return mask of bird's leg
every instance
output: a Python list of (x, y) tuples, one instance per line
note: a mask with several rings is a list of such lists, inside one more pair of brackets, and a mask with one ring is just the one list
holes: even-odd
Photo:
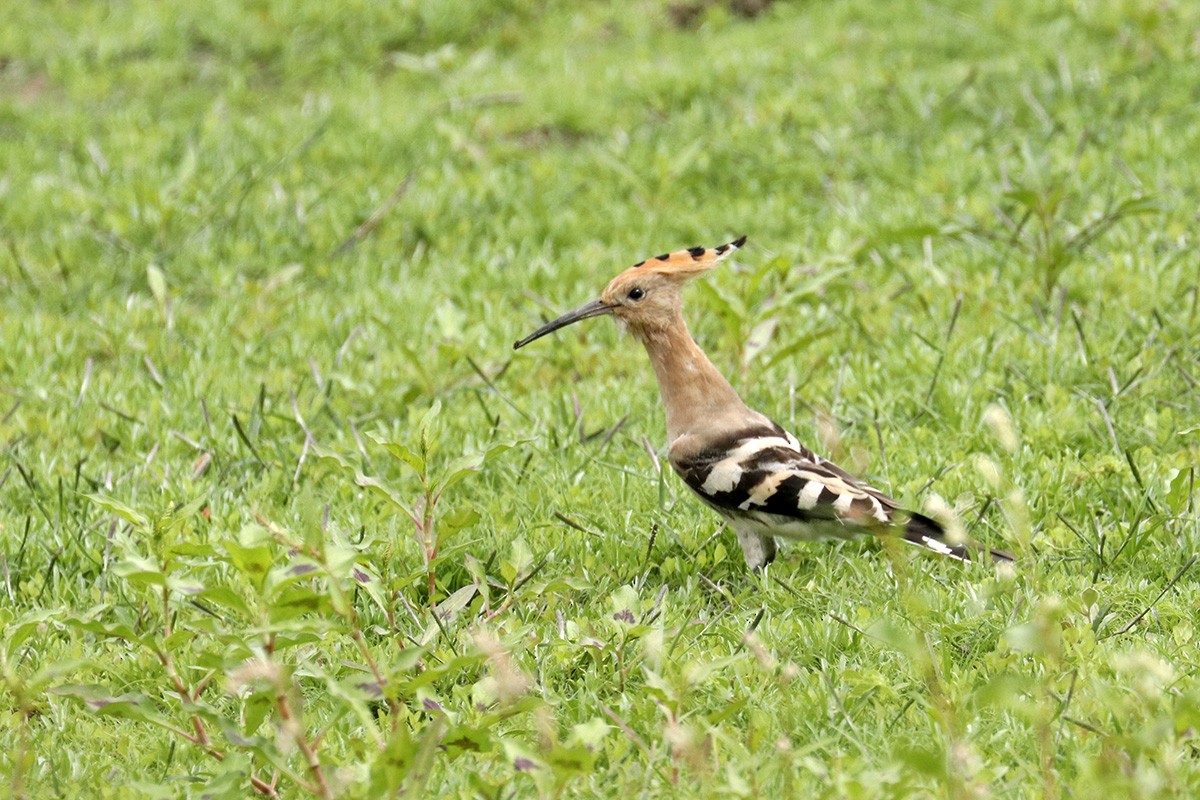
[(733, 526), (748, 566), (753, 572), (758, 572), (773, 561), (776, 555), (776, 545), (773, 537), (760, 534), (751, 529), (740, 526)]

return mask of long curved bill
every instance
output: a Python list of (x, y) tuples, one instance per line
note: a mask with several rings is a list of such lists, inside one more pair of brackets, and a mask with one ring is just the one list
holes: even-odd
[(514, 350), (522, 347), (537, 339), (580, 320), (612, 313), (615, 307), (604, 304), (601, 300), (595, 300), (567, 313), (544, 325), (526, 337), (514, 343)]

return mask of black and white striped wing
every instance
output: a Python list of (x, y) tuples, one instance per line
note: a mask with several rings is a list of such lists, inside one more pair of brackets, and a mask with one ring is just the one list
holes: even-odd
[(807, 522), (841, 522), (860, 525), (887, 524), (895, 505), (884, 496), (860, 484), (846, 473), (812, 453), (783, 429), (756, 427), (741, 431), (711, 445), (695, 455), (675, 462), (675, 467), (688, 486), (703, 500), (725, 515), (737, 517), (750, 512), (762, 512)]
[(880, 491), (863, 484), (836, 465), (812, 453), (781, 427), (752, 427), (715, 442), (700, 452), (671, 462), (689, 487), (706, 503), (733, 522), (750, 521), (763, 528), (763, 533), (808, 538), (814, 534), (882, 533), (892, 526), (903, 526), (903, 537), (908, 541), (947, 556), (970, 561), (970, 551), (962, 545), (946, 542), (942, 526), (931, 518), (899, 509), (896, 503)]

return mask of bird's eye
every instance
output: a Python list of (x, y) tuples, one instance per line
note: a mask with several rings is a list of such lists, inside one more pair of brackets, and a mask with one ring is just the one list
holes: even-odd
[(633, 287), (628, 293), (628, 298), (635, 301), (639, 300), (643, 298), (645, 294), (644, 290), (639, 287)]

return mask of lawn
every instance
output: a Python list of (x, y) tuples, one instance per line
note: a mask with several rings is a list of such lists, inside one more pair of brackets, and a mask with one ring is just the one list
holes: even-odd
[[(1200, 513), (1200, 264), (1195, 246), (1200, 175), (1200, 5), (1155, 0), (1030, 2), (401, 0), (4, 3), (0, 31), (0, 775), (15, 797), (835, 797), (1160, 798), (1200, 796)], [(696, 338), (751, 404), (909, 506), (955, 517), (976, 539), (1017, 554), (1015, 570), (960, 564), (874, 541), (788, 545), (763, 575), (747, 572), (735, 539), (666, 467), (664, 424), (646, 355), (606, 319), (580, 324), (514, 353), (511, 343), (553, 316), (590, 300), (623, 267), (669, 249), (720, 244), (745, 233), (748, 247), (688, 290), (686, 311)]]

